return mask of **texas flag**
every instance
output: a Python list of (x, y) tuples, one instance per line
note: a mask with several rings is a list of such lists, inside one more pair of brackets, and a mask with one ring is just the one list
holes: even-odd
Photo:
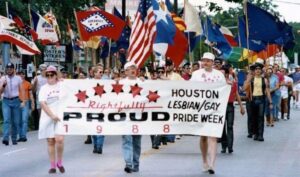
[(170, 14), (163, 10), (157, 2), (156, 0), (152, 0), (153, 8), (155, 16), (156, 22), (157, 33), (155, 41), (153, 47), (155, 52), (156, 52), (166, 57), (168, 57), (174, 62), (175, 66), (179, 66), (183, 60), (185, 56), (188, 47), (188, 43), (186, 38), (184, 34), (176, 27), (170, 15)]
[(55, 43), (59, 42), (58, 36), (55, 29), (53, 25), (52, 25), (44, 18), (39, 14), (31, 10), (31, 14), (33, 22), (34, 28), (34, 29), (38, 35), (38, 39), (39, 39), (43, 42), (40, 42), (44, 45), (51, 43)]
[(237, 47), (238, 45), (237, 41), (235, 41), (235, 39), (232, 33), (227, 27), (221, 26), (220, 25), (220, 30), (221, 32), (224, 36), (228, 42), (232, 47)]
[(94, 10), (82, 11), (76, 12), (77, 22), (82, 40), (84, 41), (88, 41), (92, 36), (105, 36), (109, 38), (111, 38), (115, 40), (118, 40), (120, 36), (125, 25), (125, 22), (117, 17), (111, 14), (99, 9), (100, 10)]

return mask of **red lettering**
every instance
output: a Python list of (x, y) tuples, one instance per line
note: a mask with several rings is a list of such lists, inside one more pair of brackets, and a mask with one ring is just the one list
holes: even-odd
[(165, 124), (163, 127), (163, 132), (165, 133), (169, 133), (170, 132), (170, 128), (168, 124)]
[(66, 124), (64, 124), (66, 134), (67, 132), (68, 134), (68, 125)]
[(132, 133), (136, 134), (137, 133), (139, 132), (138, 125), (132, 125)]
[(98, 134), (101, 134), (102, 132), (102, 126), (100, 125), (99, 124), (96, 128)]

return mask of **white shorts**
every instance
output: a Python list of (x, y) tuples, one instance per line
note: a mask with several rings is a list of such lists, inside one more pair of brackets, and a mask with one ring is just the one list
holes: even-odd
[(293, 91), (300, 91), (300, 83), (299, 83), (295, 85), (294, 84)]

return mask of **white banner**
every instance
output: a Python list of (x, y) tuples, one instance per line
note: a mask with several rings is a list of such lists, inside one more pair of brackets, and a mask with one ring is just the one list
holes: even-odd
[(61, 85), (62, 89), (62, 96), (59, 108), (59, 116), (64, 118), (63, 119), (55, 132), (60, 134), (75, 135), (114, 135), (137, 134), (147, 135), (152, 134), (188, 134), (221, 137), (223, 129), (228, 98), (231, 89), (229, 85), (211, 84), (187, 81), (133, 81), (123, 80), (119, 81), (97, 80), (64, 80)]

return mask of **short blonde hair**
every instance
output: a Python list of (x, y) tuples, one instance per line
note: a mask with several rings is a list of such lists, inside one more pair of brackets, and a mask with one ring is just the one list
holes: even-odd
[(98, 65), (98, 66), (93, 67), (93, 72), (94, 74), (97, 73), (98, 70), (102, 69), (103, 72), (103, 66)]

